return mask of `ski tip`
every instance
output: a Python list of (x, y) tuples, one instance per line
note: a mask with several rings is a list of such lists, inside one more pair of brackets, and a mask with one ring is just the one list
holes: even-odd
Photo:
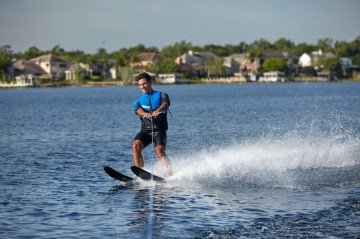
[(152, 174), (149, 172), (141, 168), (136, 166), (132, 166), (131, 169), (135, 175), (144, 180), (149, 181), (154, 180), (152, 181), (163, 182), (165, 181), (165, 179), (156, 175)]

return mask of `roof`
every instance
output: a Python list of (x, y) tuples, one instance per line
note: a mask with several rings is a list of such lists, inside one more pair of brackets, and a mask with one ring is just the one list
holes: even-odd
[(79, 63), (74, 63), (76, 64), (71, 65), (67, 71), (70, 72), (76, 72), (74, 73), (79, 72), (86, 72), (86, 69), (82, 67)]
[(153, 52), (145, 52), (138, 54), (137, 59), (138, 57), (138, 61), (148, 61), (152, 62), (156, 60), (163, 60), (165, 57), (157, 53)]
[(226, 57), (222, 58), (224, 59), (223, 65), (229, 67), (235, 66), (239, 66), (239, 63), (233, 59), (233, 58), (229, 56), (230, 57)]
[(59, 57), (52, 54), (46, 54), (48, 55), (44, 55), (34, 58), (30, 59), (31, 62), (67, 62), (63, 60)]
[(282, 59), (286, 58), (282, 53), (274, 52), (272, 53), (265, 53), (260, 55), (259, 58), (262, 59), (278, 58)]
[(232, 58), (238, 58), (242, 59), (247, 57), (247, 54), (241, 53), (236, 53), (238, 54), (233, 54), (229, 56)]
[(218, 56), (211, 52), (195, 52), (195, 55), (198, 56), (199, 56), (205, 59), (212, 59), (217, 57)]
[(15, 71), (22, 74), (33, 74), (37, 75), (46, 74), (46, 72), (39, 66), (32, 62), (25, 60), (18, 60), (13, 63), (14, 72)]

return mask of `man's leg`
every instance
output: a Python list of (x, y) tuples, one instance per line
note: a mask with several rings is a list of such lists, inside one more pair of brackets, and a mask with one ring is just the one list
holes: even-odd
[(159, 145), (155, 147), (156, 153), (159, 159), (164, 165), (167, 171), (168, 176), (170, 176), (172, 175), (172, 171), (169, 159), (167, 157), (165, 150), (165, 146), (163, 145)]
[(144, 167), (144, 163), (142, 155), (142, 153), (141, 153), (144, 148), (144, 147), (143, 143), (139, 140), (134, 140), (133, 143), (133, 157), (134, 165), (141, 168)]

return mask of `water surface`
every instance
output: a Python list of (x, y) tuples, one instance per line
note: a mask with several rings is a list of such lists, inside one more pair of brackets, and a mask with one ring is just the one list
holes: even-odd
[[(137, 87), (24, 89), (0, 90), (0, 238), (7, 238), (239, 238), (318, 237), (356, 238), (360, 235), (359, 220), (360, 212), (359, 208), (360, 110), (360, 83), (284, 84), (197, 85), (155, 86), (170, 95), (172, 116), (169, 117), (168, 145), (167, 149), (175, 174), (164, 184), (155, 185), (138, 180), (131, 186), (120, 183), (107, 176), (101, 168), (106, 164), (130, 176), (134, 176), (129, 169), (132, 164), (132, 140), (139, 129), (141, 123), (132, 110), (132, 102), (140, 94)], [(148, 147), (144, 153), (146, 169), (152, 170), (153, 151)], [(157, 162), (154, 167), (155, 173), (163, 175), (162, 167)]]

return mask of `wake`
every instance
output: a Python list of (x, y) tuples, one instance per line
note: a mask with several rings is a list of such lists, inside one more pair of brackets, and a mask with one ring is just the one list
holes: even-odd
[(293, 132), (281, 137), (269, 136), (260, 139), (235, 143), (225, 148), (212, 148), (173, 157), (172, 162), (175, 174), (167, 180), (171, 182), (185, 185), (217, 187), (233, 187), (304, 188), (334, 187), (338, 186), (359, 185), (360, 179), (358, 175), (360, 167), (360, 141), (358, 137), (336, 135), (330, 136), (315, 134), (304, 136)]

